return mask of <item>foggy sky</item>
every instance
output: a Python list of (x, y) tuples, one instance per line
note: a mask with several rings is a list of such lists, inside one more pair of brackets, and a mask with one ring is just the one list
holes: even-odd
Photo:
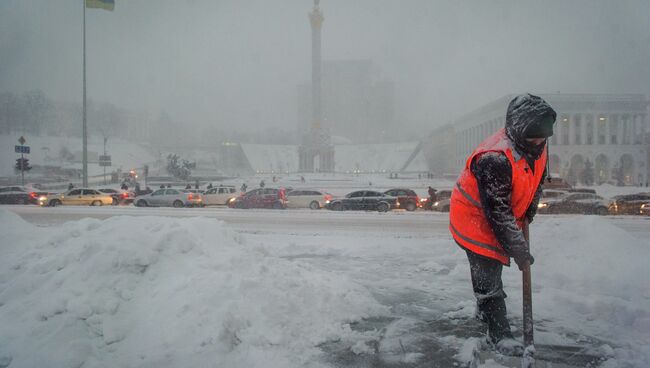
[[(506, 94), (528, 91), (535, 93), (650, 93), (650, 1), (541, 1), (321, 0), (325, 20), (322, 31), (323, 59), (372, 59), (378, 79), (395, 81), (395, 119), (399, 124), (428, 130)], [(314, 1), (306, 0), (116, 0), (115, 12), (87, 9), (88, 99), (112, 103), (125, 109), (168, 112), (175, 120), (197, 125), (235, 126), (241, 129), (264, 125), (292, 130), (297, 126), (296, 85), (310, 81), (311, 33), (307, 15)], [(19, 92), (38, 88), (57, 101), (82, 101), (82, 0), (0, 0), (0, 91)]]

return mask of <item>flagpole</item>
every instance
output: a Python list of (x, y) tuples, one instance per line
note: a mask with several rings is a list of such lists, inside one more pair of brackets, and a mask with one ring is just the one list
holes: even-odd
[(83, 8), (83, 109), (83, 116), (82, 120), (83, 126), (83, 162), (82, 166), (83, 176), (83, 188), (88, 187), (88, 173), (87, 150), (87, 120), (86, 97), (86, 4), (86, 0), (82, 0)]

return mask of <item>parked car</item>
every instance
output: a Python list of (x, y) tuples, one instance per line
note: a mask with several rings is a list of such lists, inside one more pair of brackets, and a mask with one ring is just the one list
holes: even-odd
[(602, 197), (592, 193), (568, 193), (567, 195), (559, 197), (547, 199), (540, 199), (538, 206), (538, 213), (557, 214), (561, 213), (572, 214), (588, 214), (607, 215), (609, 212), (606, 200)]
[(647, 203), (642, 204), (640, 208), (640, 214), (643, 215), (650, 216), (650, 202), (645, 202)]
[(38, 199), (41, 206), (75, 205), (89, 205), (94, 206), (111, 205), (113, 201), (111, 194), (102, 193), (97, 190), (88, 188), (76, 188), (61, 194), (49, 195), (40, 196)]
[(573, 187), (568, 183), (563, 179), (563, 178), (555, 176), (551, 176), (550, 181), (548, 179), (544, 180), (543, 185), (542, 183), (543, 189), (563, 189), (565, 190), (570, 189)]
[(572, 189), (567, 189), (567, 191), (572, 193), (575, 192), (588, 193), (597, 194), (596, 190), (591, 188), (570, 188)]
[(326, 208), (337, 211), (346, 210), (370, 210), (382, 212), (385, 212), (399, 207), (399, 202), (397, 197), (392, 197), (380, 192), (365, 190), (355, 191), (348, 194), (344, 197), (331, 200), (326, 206)]
[(565, 190), (555, 189), (542, 189), (542, 194), (540, 198), (540, 201), (552, 199), (555, 199), (566, 196), (569, 192)]
[(333, 196), (326, 192), (320, 190), (308, 189), (297, 189), (286, 193), (287, 201), (287, 208), (309, 208), (313, 210), (316, 210), (324, 207), (327, 202), (332, 200)]
[(204, 205), (202, 197), (200, 194), (188, 192), (184, 190), (169, 188), (159, 189), (149, 194), (137, 197), (135, 203), (136, 206), (141, 207), (173, 207), (177, 208), (184, 207), (201, 207)]
[(234, 186), (218, 186), (207, 190), (203, 195), (204, 203), (206, 205), (225, 205), (231, 200), (237, 197), (239, 194)]
[(109, 194), (113, 199), (112, 205), (125, 205), (133, 203), (135, 198), (135, 194), (136, 193), (120, 189), (106, 188), (101, 188), (97, 190), (102, 193)]
[(422, 205), (419, 197), (413, 190), (404, 188), (393, 188), (395, 189), (390, 189), (384, 192), (384, 194), (394, 197), (398, 197), (399, 208), (404, 209), (408, 211), (413, 211)]
[(9, 186), (0, 188), (0, 204), (38, 204), (38, 199), (39, 195), (38, 192), (34, 191), (29, 188), (21, 186)]
[(238, 208), (242, 209), (253, 208), (263, 208), (286, 209), (287, 205), (287, 201), (285, 191), (284, 189), (272, 188), (258, 188), (245, 193), (228, 202), (228, 206), (232, 208)]
[(640, 214), (641, 206), (642, 205), (650, 201), (650, 193), (638, 193), (636, 194), (620, 195), (613, 197), (609, 205), (609, 209), (610, 213), (620, 215), (626, 214), (635, 215)]

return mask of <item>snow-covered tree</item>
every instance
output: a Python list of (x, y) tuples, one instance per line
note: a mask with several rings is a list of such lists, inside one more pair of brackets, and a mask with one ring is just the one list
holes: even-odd
[(196, 164), (180, 158), (180, 156), (176, 154), (169, 154), (167, 157), (167, 164), (166, 169), (168, 173), (174, 177), (179, 179), (184, 180), (188, 179), (191, 174), (191, 170), (195, 168)]

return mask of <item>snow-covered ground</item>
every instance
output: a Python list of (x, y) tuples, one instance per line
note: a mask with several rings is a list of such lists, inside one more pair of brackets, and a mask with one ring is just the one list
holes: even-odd
[[(432, 227), (430, 231), (396, 232), (361, 230), (350, 233), (324, 225), (302, 231), (284, 223), (244, 231), (213, 218), (201, 217), (199, 209), (193, 211), (197, 217), (141, 216), (118, 215), (104, 220), (88, 218), (49, 226), (35, 226), (9, 211), (0, 209), (0, 327), (0, 367), (338, 367), (448, 366), (467, 363), (471, 346), (479, 335), (473, 317), (474, 303), (466, 258), (443, 227)], [(622, 221), (640, 229), (650, 221), (641, 217), (539, 216), (531, 226), (532, 247), (536, 260), (533, 270), (536, 343), (583, 346), (602, 358), (602, 367), (650, 367), (650, 233), (629, 232), (616, 225)], [(505, 268), (504, 277), (509, 313), (515, 327), (521, 327), (521, 275), (515, 268)], [(357, 216), (373, 216), (377, 220), (426, 216), (422, 213), (408, 214), (349, 213), (351, 229)], [(304, 213), (325, 219), (333, 212)], [(271, 224), (274, 211), (268, 211)]]

